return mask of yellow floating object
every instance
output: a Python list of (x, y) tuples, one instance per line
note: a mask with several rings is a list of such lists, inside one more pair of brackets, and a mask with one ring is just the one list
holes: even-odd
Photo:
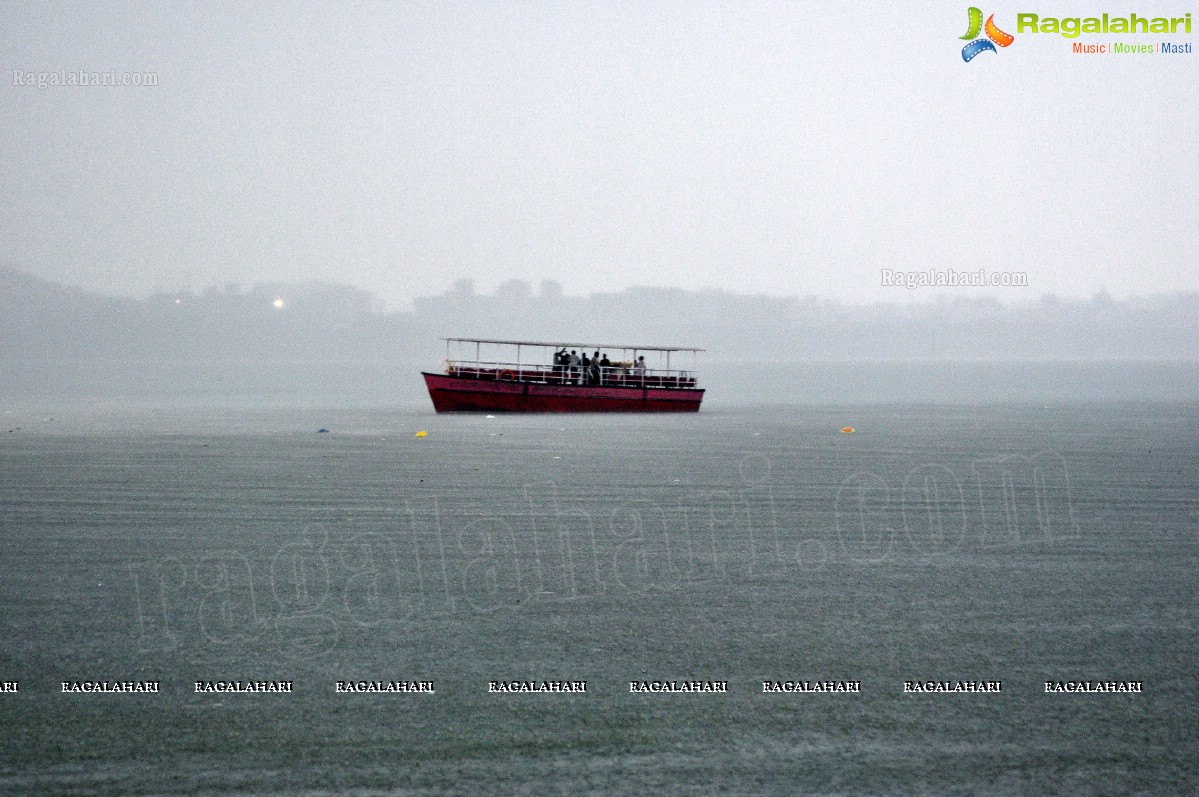
[(843, 433), (854, 433), (855, 431), (854, 427), (847, 426), (839, 430)]
[(422, 438), (427, 437), (427, 431), (421, 430), (423, 431), (418, 431), (415, 433), (415, 437), (418, 438)]

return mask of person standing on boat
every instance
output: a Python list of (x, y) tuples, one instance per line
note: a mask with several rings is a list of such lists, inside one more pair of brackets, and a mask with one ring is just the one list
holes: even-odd
[(600, 385), (600, 354), (598, 350), (594, 352), (594, 353), (591, 359), (588, 383), (592, 385)]
[(599, 363), (599, 377), (598, 384), (603, 384), (607, 382), (610, 373), (611, 363), (606, 353), (604, 353)]
[(633, 367), (634, 375), (638, 384), (643, 385), (646, 373), (645, 356), (639, 356)]
[(553, 357), (553, 374), (555, 383), (560, 383), (564, 381), (565, 372), (569, 361), (569, 356), (564, 348), (554, 352)]
[(580, 384), (590, 384), (590, 371), (591, 361), (584, 351), (581, 360), (581, 365)]
[(571, 354), (566, 355), (566, 362), (567, 366), (566, 373), (566, 381), (573, 385), (579, 381), (579, 366), (582, 366), (583, 361), (579, 359), (579, 353), (577, 349), (571, 349)]

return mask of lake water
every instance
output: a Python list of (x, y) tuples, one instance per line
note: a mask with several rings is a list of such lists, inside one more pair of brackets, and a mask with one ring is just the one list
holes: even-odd
[[(1199, 404), (1146, 403), (714, 407), (692, 416), (434, 416), (428, 408), (10, 409), (0, 418), (1, 680), (20, 686), (0, 696), (0, 792), (89, 794), (1194, 794), (1199, 728)], [(159, 694), (64, 694), (63, 681), (160, 681)], [(434, 681), (435, 693), (338, 694), (337, 681)], [(727, 693), (631, 694), (630, 681), (727, 681)], [(586, 680), (583, 694), (489, 693), (499, 681)], [(857, 693), (763, 694), (763, 681), (856, 681)], [(195, 681), (291, 681), (291, 693), (196, 693)], [(907, 682), (1002, 682), (999, 693), (904, 693)], [(1045, 681), (1140, 682), (1141, 692), (1046, 693)]]

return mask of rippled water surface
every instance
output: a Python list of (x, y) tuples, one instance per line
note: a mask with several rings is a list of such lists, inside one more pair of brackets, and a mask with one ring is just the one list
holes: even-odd
[[(693, 794), (1064, 794), (1193, 793), (1199, 729), (1199, 408), (1192, 404), (715, 408), (690, 416), (439, 417), (426, 410), (8, 410), (0, 427), (1, 680), (20, 684), (0, 698), (0, 790), (10, 793)], [(62, 681), (160, 680), (158, 695), (63, 694)], [(196, 694), (196, 680), (290, 680), (292, 694)], [(860, 694), (762, 694), (763, 680), (860, 681)], [(587, 680), (586, 694), (489, 694), (489, 681)], [(631, 680), (727, 681), (723, 694), (630, 694)], [(435, 694), (337, 694), (337, 681), (435, 681)], [(1140, 681), (1140, 694), (1046, 694), (1046, 680)], [(904, 681), (1003, 681), (1000, 694), (904, 694)]]

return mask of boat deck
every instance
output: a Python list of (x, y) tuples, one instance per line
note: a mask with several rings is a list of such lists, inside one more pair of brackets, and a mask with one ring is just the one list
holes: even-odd
[[(494, 367), (451, 365), (446, 368), (446, 376), (487, 381), (498, 381), (560, 385), (597, 386), (583, 384), (578, 373), (572, 375), (568, 368), (545, 366), (500, 366)], [(678, 372), (668, 375), (649, 373), (640, 376), (626, 368), (608, 367), (601, 376), (600, 386), (614, 386), (643, 388), (696, 388), (697, 378)]]

